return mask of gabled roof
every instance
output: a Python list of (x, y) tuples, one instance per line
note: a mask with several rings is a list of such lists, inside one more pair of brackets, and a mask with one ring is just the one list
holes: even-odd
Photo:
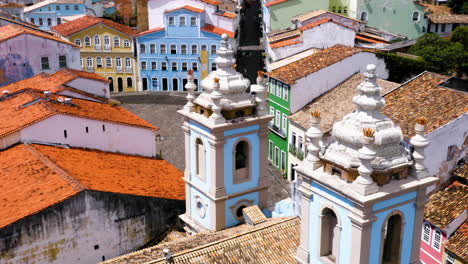
[(30, 28), (35, 30), (42, 31), (44, 30), (40, 30), (37, 25), (21, 19), (15, 16), (8, 13), (4, 12), (0, 10), (0, 20), (7, 21), (7, 22), (19, 25)]
[(205, 10), (188, 5), (186, 5), (181, 7), (180, 7), (165, 11), (164, 13), (169, 13), (179, 10), (183, 9), (193, 12), (197, 13), (201, 13), (205, 12)]
[(458, 14), (429, 14), (428, 17), (431, 22), (436, 23), (440, 23), (444, 24), (449, 23), (460, 23), (464, 24), (468, 23), (468, 15)]
[(291, 21), (300, 21), (302, 22), (324, 14), (329, 14), (345, 18), (351, 20), (361, 23), (366, 23), (366, 22), (356, 19), (346, 16), (332, 12), (324, 10), (314, 10), (309, 12), (308, 12), (292, 17)]
[(163, 31), (166, 29), (163, 27), (157, 27), (159, 28), (155, 28), (151, 29), (141, 32), (136, 35), (137, 37), (140, 36), (141, 36), (157, 32)]
[(237, 14), (222, 10), (218, 10), (218, 11), (214, 13), (216, 15), (225, 17), (233, 19), (237, 18)]
[(460, 258), (465, 261), (468, 262), (468, 252), (467, 248), (468, 242), (468, 221), (465, 221), (458, 229), (445, 243), (445, 249), (447, 249), (455, 254)]
[(215, 26), (210, 24), (205, 24), (205, 26), (200, 30), (205, 31), (211, 33), (217, 34), (218, 35), (227, 34), (229, 38), (234, 38), (235, 35), (234, 32), (229, 31)]
[(1, 27), (0, 28), (0, 42), (2, 42), (16, 37), (24, 34), (31, 35), (52, 40), (70, 45), (75, 47), (79, 47), (78, 46), (70, 42), (46, 32), (32, 29), (18, 25), (12, 24), (11, 24)]
[(19, 3), (11, 2), (12, 3), (8, 3), (0, 4), (0, 8), (22, 8), (26, 6), (24, 5)]
[(316, 53), (312, 55), (279, 68), (267, 73), (267, 75), (288, 84), (294, 84), (298, 80), (307, 76), (313, 73), (352, 56), (355, 54), (362, 52), (362, 50), (356, 48), (339, 45), (336, 45), (332, 47)]
[(145, 157), (82, 149), (71, 149), (60, 147), (37, 145), (21, 144), (4, 151), (0, 152), (0, 211), (0, 229), (26, 217), (35, 214), (72, 197), (84, 190), (163, 198), (177, 200), (183, 200), (185, 196), (183, 173), (166, 161)]
[(266, 7), (270, 7), (276, 5), (289, 1), (290, 0), (269, 0), (265, 5)]
[(50, 4), (83, 4), (84, 2), (84, 0), (44, 0), (46, 1), (38, 2), (38, 3), (24, 8), (24, 13), (30, 12), (36, 9), (46, 6)]
[(270, 44), (270, 47), (273, 49), (279, 48), (296, 44), (302, 43), (302, 42), (301, 38), (290, 38), (292, 39), (288, 39), (280, 41)]
[(6, 97), (0, 97), (0, 116), (7, 117), (16, 117), (14, 118), (4, 118), (0, 124), (0, 138), (6, 136), (38, 122), (54, 115), (60, 114), (108, 122), (157, 130), (158, 128), (124, 108), (119, 106), (113, 106), (109, 104), (74, 98), (72, 100), (72, 105), (67, 104), (59, 101), (62, 96), (52, 95), (50, 100), (46, 100), (44, 94), (30, 90), (24, 90)]
[(352, 30), (355, 30), (347, 26), (342, 24), (335, 21), (330, 18), (323, 18), (325, 19), (321, 19), (312, 23), (310, 23), (299, 28), (299, 30), (304, 31), (321, 25), (327, 23), (333, 23), (343, 27), (345, 27)]
[(294, 264), (298, 262), (295, 258), (298, 246), (299, 246), (301, 222), (298, 217), (289, 217), (287, 218), (271, 218), (264, 222), (254, 226), (245, 224), (216, 232), (204, 232), (171, 242), (161, 244), (103, 262), (108, 264), (145, 263), (160, 264), (167, 263), (163, 256), (162, 250), (166, 248), (170, 250), (173, 257), (171, 263), (177, 264), (206, 263), (242, 263), (271, 264)]
[(427, 118), (426, 133), (430, 133), (433, 131), (466, 114), (468, 110), (468, 93), (452, 89), (442, 87), (438, 86), (448, 79), (448, 76), (427, 72), (425, 72), (405, 83), (385, 96), (386, 105), (381, 112), (389, 117), (400, 126), (404, 135), (409, 138), (414, 135), (414, 125), (416, 118), (422, 116)]
[(463, 164), (455, 169), (452, 173), (452, 175), (458, 177), (463, 178), (467, 180), (468, 180), (468, 164), (467, 162), (463, 162)]
[(216, 6), (221, 4), (221, 2), (214, 0), (198, 0), (212, 5), (215, 5)]
[(467, 186), (456, 181), (444, 189), (437, 192), (429, 197), (429, 200), (425, 207), (424, 216), (425, 220), (428, 221), (443, 230), (445, 230), (449, 224), (459, 216), (466, 210), (468, 210), (468, 186)]
[(130, 36), (134, 36), (136, 34), (136, 30), (127, 26), (106, 19), (88, 16), (84, 16), (84, 17), (65, 23), (56, 26), (51, 28), (54, 31), (59, 33), (64, 36), (69, 36), (88, 28), (101, 23), (116, 30), (121, 32)]

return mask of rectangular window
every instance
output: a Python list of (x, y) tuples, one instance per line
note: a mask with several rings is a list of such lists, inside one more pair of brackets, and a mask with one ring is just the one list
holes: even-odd
[(286, 132), (287, 128), (287, 115), (283, 114), (282, 115), (282, 128), (283, 132)]
[(274, 95), (275, 94), (275, 90), (276, 82), (275, 80), (270, 79), (270, 94)]
[(161, 70), (166, 71), (167, 71), (167, 62), (161, 62)]
[(160, 53), (162, 54), (166, 54), (166, 45), (162, 44), (161, 46), (160, 44)]
[(434, 32), (438, 32), (438, 28), (439, 24), (435, 24), (435, 28)]
[(173, 16), (169, 16), (168, 19), (168, 23), (170, 26), (174, 26), (175, 24), (175, 17)]
[(303, 138), (300, 136), (299, 135), (298, 142), (298, 149), (302, 151), (303, 145)]
[(446, 258), (446, 264), (455, 264), (455, 259), (454, 257), (447, 253)]
[(157, 88), (158, 86), (158, 79), (156, 78), (152, 78), (152, 87), (153, 87)]
[(150, 53), (154, 53), (152, 54), (156, 53), (156, 48), (155, 44), (151, 44), (150, 47)]
[(446, 30), (446, 24), (441, 24), (441, 32), (445, 32)]
[(65, 8), (65, 10), (70, 10), (70, 6), (68, 5), (66, 5)]
[(269, 148), (268, 157), (271, 161), (273, 158), (273, 152), (274, 146), (272, 141), (269, 141)]
[(177, 62), (172, 62), (172, 68), (171, 66), (172, 70), (173, 71), (177, 71), (178, 69), (178, 67)]
[(198, 49), (197, 45), (192, 45), (191, 48), (191, 53), (194, 54), (198, 54)]
[(32, 24), (35, 24), (35, 19), (33, 18), (31, 18), (30, 21)]
[(77, 11), (79, 10), (79, 6), (78, 5), (74, 5), (74, 10)]
[(275, 125), (279, 128), (280, 128), (281, 122), (281, 112), (278, 110), (276, 110), (276, 112)]
[(287, 100), (286, 101), (288, 100), (288, 86), (284, 84), (283, 85), (283, 100)]
[(181, 46), (181, 54), (187, 54), (187, 45), (183, 44)]
[(180, 16), (179, 21), (179, 25), (182, 26), (186, 26), (186, 17), (184, 16)]
[(57, 12), (58, 11), (62, 9), (61, 8), (58, 4), (56, 7)]
[(50, 26), (52, 25), (52, 18), (47, 18), (47, 25)]
[(276, 84), (276, 88), (275, 86), (276, 90), (276, 96), (280, 98), (281, 98), (282, 83), (281, 85), (281, 83), (277, 81)]
[(66, 56), (59, 56), (59, 67), (62, 68), (66, 68), (67, 66), (67, 60)]
[(203, 51), (207, 51), (207, 45), (201, 45), (201, 50)]
[(211, 66), (211, 71), (216, 71), (217, 70), (217, 66), (216, 63), (212, 63)]
[(216, 54), (217, 46), (215, 45), (211, 45), (211, 54)]
[(284, 174), (286, 163), (286, 153), (283, 151), (281, 151), (281, 170)]
[(49, 58), (47, 57), (41, 57), (41, 65), (43, 70), (49, 70), (50, 68), (49, 62)]
[(43, 18), (39, 18), (39, 25), (42, 26), (43, 26)]
[(151, 64), (151, 70), (155, 71), (156, 69), (157, 71), (157, 62), (156, 61), (152, 61)]
[(188, 63), (186, 62), (182, 62), (182, 71), (188, 71)]
[(193, 62), (192, 64), (192, 68), (194, 71), (198, 71), (198, 63), (197, 62)]
[(106, 66), (107, 68), (111, 68), (112, 66), (112, 58), (108, 57), (106, 59)]
[(291, 143), (293, 146), (296, 146), (296, 141), (297, 137), (296, 139), (296, 133), (293, 132), (292, 134)]
[(197, 17), (192, 16), (190, 19), (191, 26), (197, 26)]
[(173, 45), (170, 45), (170, 51), (171, 53), (169, 54), (177, 54), (177, 48), (175, 44), (171, 44)]
[(423, 224), (422, 240), (427, 243), (429, 244), (430, 241), (431, 227), (429, 224), (425, 223), (426, 224)]
[(440, 251), (441, 245), (442, 234), (441, 233), (439, 230), (437, 230), (434, 232), (433, 241), (432, 247), (438, 251)]
[(275, 153), (274, 164), (277, 168), (279, 165), (279, 161), (280, 155), (279, 148), (277, 147), (275, 147)]
[(141, 64), (141, 70), (147, 70), (147, 62), (146, 61), (142, 61)]

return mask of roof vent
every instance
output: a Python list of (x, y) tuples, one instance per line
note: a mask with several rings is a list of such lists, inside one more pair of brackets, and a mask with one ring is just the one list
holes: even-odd
[(164, 256), (166, 261), (170, 263), (174, 262), (173, 261), (173, 257), (170, 250), (171, 249), (165, 248), (164, 247), (163, 252)]
[(51, 92), (49, 91), (44, 91), (43, 93), (45, 96), (47, 101), (51, 100), (50, 99)]
[(10, 93), (10, 91), (8, 90), (3, 90), (3, 96), (8, 97)]
[(72, 98), (65, 98), (65, 104), (70, 105), (72, 104)]

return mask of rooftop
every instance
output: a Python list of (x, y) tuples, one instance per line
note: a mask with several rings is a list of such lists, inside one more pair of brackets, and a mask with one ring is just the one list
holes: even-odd
[(173, 9), (165, 11), (164, 13), (168, 13), (176, 11), (182, 9), (188, 10), (196, 13), (201, 13), (205, 12), (205, 10), (188, 5), (187, 5)]
[(0, 116), (7, 117), (16, 117), (14, 118), (4, 118), (0, 125), (0, 138), (11, 134), (35, 123), (57, 114), (74, 116), (84, 118), (104, 121), (132, 126), (134, 126), (157, 130), (158, 128), (124, 108), (119, 106), (113, 106), (109, 104), (96, 102), (74, 98), (71, 104), (64, 103), (59, 101), (63, 97), (52, 94), (50, 100), (46, 100), (43, 93), (30, 90), (24, 90), (17, 93), (13, 93), (6, 98), (0, 98)]
[(288, 84), (294, 84), (298, 80), (307, 76), (313, 73), (345, 59), (352, 56), (358, 53), (363, 51), (356, 48), (339, 45), (336, 45), (332, 47), (316, 53), (310, 56), (304, 58), (300, 60), (296, 61), (267, 73), (267, 75), (271, 77), (279, 80)]
[(210, 24), (206, 24), (205, 22), (205, 26), (200, 30), (204, 31), (219, 35), (226, 34), (230, 38), (234, 38), (235, 34), (234, 32), (228, 31), (224, 29), (220, 28)]
[(454, 176), (466, 179), (468, 180), (468, 165), (465, 161), (461, 166), (457, 167), (452, 173)]
[(84, 0), (44, 0), (46, 1), (42, 1), (30, 6), (24, 8), (24, 11), (25, 13), (30, 12), (36, 9), (46, 6), (50, 4), (83, 4), (84, 2)]
[(25, 7), (25, 5), (18, 3), (13, 3), (15, 2), (7, 3), (9, 2), (2, 4), (0, 4), (0, 8), (21, 8)]
[(425, 72), (401, 85), (400, 87), (385, 95), (386, 105), (383, 109), (382, 112), (389, 117), (400, 126), (405, 136), (409, 138), (414, 135), (414, 124), (417, 117), (423, 116), (427, 118), (426, 133), (429, 133), (466, 114), (468, 110), (468, 93), (448, 88), (444, 88), (439, 86), (449, 77), (447, 76), (429, 72)]
[(439, 13), (435, 14), (429, 14), (428, 17), (431, 22), (436, 23), (443, 23), (441, 24), (450, 23), (468, 23), (468, 15), (454, 14), (447, 14)]
[(467, 186), (456, 181), (444, 189), (437, 192), (429, 197), (429, 201), (426, 205), (424, 213), (424, 218), (428, 221), (440, 228), (444, 229), (454, 220), (461, 214), (468, 209), (468, 186)]
[(51, 30), (59, 33), (64, 36), (69, 36), (83, 30), (95, 25), (101, 23), (116, 30), (121, 32), (130, 36), (134, 36), (136, 34), (136, 30), (127, 26), (106, 19), (88, 16), (84, 16), (75, 20), (52, 27)]
[(264, 5), (267, 7), (269, 7), (279, 4), (289, 1), (290, 0), (268, 0), (266, 4)]
[(7, 226), (27, 216), (32, 215), (72, 197), (84, 190), (89, 190), (179, 200), (185, 199), (185, 192), (183, 179), (183, 173), (164, 160), (155, 159), (144, 157), (111, 153), (84, 149), (71, 149), (55, 146), (21, 144), (0, 153), (0, 190), (0, 217), (0, 228)]
[[(320, 124), (322, 131), (327, 132), (333, 128), (333, 124), (343, 118), (346, 114), (356, 110), (356, 106), (352, 101), (353, 97), (358, 94), (357, 86), (365, 79), (362, 73), (357, 73), (352, 76), (336, 87), (314, 100), (298, 112), (290, 116), (290, 120), (306, 129), (310, 127), (310, 121), (311, 113), (315, 110), (320, 110), (321, 114), (321, 119)], [(379, 78), (377, 81), (382, 88), (382, 93), (384, 94), (400, 86), (400, 84), (387, 81)]]
[(315, 10), (308, 12), (292, 17), (292, 21), (300, 21), (302, 22), (319, 16), (325, 14), (330, 14), (345, 18), (351, 20), (356, 21), (362, 23), (366, 23), (366, 22), (346, 16), (328, 11), (324, 10)]
[(33, 29), (14, 24), (9, 24), (0, 28), (0, 42), (2, 42), (16, 37), (25, 34), (31, 35), (39, 37), (48, 39), (78, 47), (74, 44), (61, 38), (57, 37), (52, 34), (46, 32)]
[(296, 217), (294, 218), (271, 218), (267, 221), (254, 226), (245, 224), (217, 232), (212, 231), (204, 232), (172, 242), (162, 244), (103, 262), (107, 264), (118, 264), (131, 263), (135, 264), (150, 263), (167, 263), (164, 258), (162, 250), (166, 248), (170, 250), (173, 257), (173, 264), (182, 263), (186, 264), (195, 263), (253, 263), (260, 264), (264, 263), (275, 264), (298, 263), (295, 259), (296, 251), (299, 244), (300, 234), (300, 219)]
[(454, 253), (459, 257), (465, 261), (468, 262), (468, 252), (467, 248), (468, 242), (468, 221), (465, 221), (458, 229), (445, 243), (445, 248)]

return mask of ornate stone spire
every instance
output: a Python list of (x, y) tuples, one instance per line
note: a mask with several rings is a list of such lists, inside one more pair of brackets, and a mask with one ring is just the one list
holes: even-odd
[(214, 125), (223, 123), (227, 120), (221, 115), (221, 108), (220, 101), (222, 97), (222, 95), (219, 91), (220, 86), (219, 83), (220, 79), (215, 77), (214, 82), (214, 89), (212, 93), (211, 92), (210, 97), (213, 103), (212, 108), (213, 113), (210, 117), (210, 119)]
[(375, 131), (369, 128), (365, 128), (363, 131), (364, 137), (363, 135), (362, 142), (363, 146), (359, 150), (359, 158), (361, 163), (358, 169), (359, 175), (355, 181), (352, 184), (353, 189), (357, 192), (363, 195), (368, 195), (373, 193), (378, 192), (379, 188), (372, 180), (371, 176), (373, 169), (371, 163), (376, 156), (376, 152), (374, 149), (374, 135)]
[(415, 130), (416, 134), (411, 138), (410, 142), (414, 147), (413, 158), (415, 161), (416, 178), (421, 179), (429, 176), (427, 169), (424, 164), (425, 157), (424, 152), (425, 148), (429, 145), (429, 141), (425, 134), (427, 119), (423, 118), (416, 118)]
[(256, 93), (257, 101), (258, 102), (257, 107), (257, 114), (260, 115), (265, 115), (269, 114), (267, 109), (268, 103), (266, 99), (267, 97), (266, 79), (264, 77), (264, 72), (259, 70), (258, 75), (256, 80), (257, 84), (251, 86), (251, 91)]
[(192, 112), (195, 110), (195, 106), (193, 102), (195, 100), (195, 96), (194, 91), (196, 90), (197, 86), (194, 82), (193, 70), (191, 68), (188, 72), (187, 80), (188, 80), (186, 85), (185, 86), (185, 87), (188, 91), (187, 97), (187, 102), (184, 108), (187, 112)]
[(321, 147), (320, 146), (320, 141), (322, 138), (323, 134), (320, 128), (320, 111), (316, 110), (311, 113), (311, 123), (309, 128), (306, 133), (309, 142), (307, 148), (308, 152), (306, 160), (315, 170), (322, 165), (319, 155)]

